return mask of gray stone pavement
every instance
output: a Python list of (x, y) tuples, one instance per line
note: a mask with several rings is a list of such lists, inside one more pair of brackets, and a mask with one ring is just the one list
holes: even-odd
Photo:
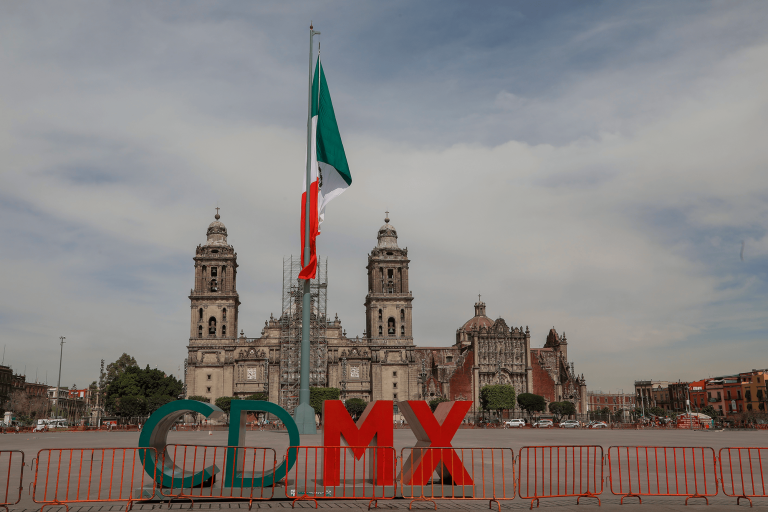
[[(708, 446), (717, 450), (725, 446), (768, 447), (768, 433), (764, 431), (708, 432), (664, 430), (529, 430), (479, 430), (460, 430), (454, 439), (454, 447), (480, 447), (511, 448), (517, 454), (522, 446), (591, 445), (602, 446), (606, 453), (609, 446), (619, 445), (638, 446)], [(54, 432), (42, 434), (16, 434), (0, 435), (0, 450), (17, 449), (25, 451), (27, 461), (24, 477), (24, 489), (20, 504), (9, 507), (14, 511), (40, 510), (41, 505), (34, 503), (29, 492), (34, 476), (29, 463), (41, 448), (61, 448), (137, 447), (138, 433), (84, 433)], [(575, 498), (553, 499), (541, 499), (539, 509), (546, 509), (587, 511), (594, 510), (725, 510), (750, 507), (743, 499), (740, 507), (736, 507), (736, 499), (721, 494), (710, 499), (710, 506), (706, 506), (703, 499), (690, 500), (688, 506), (684, 505), (685, 497), (644, 497), (641, 506), (636, 498), (628, 499), (626, 505), (619, 505), (619, 497), (612, 495), (607, 482), (601, 496), (602, 506), (598, 507), (595, 499), (585, 499), (577, 506)], [(226, 445), (226, 432), (170, 432), (169, 443), (200, 445)], [(284, 453), (287, 446), (287, 435), (283, 432), (248, 432), (246, 439), (248, 445), (274, 448), (278, 453)], [(488, 501), (450, 500), (437, 500), (438, 509), (461, 510), (488, 510)], [(125, 510), (125, 503), (77, 503), (69, 505), (72, 512), (101, 512)], [(214, 501), (197, 500), (191, 509), (219, 510), (248, 508), (248, 502)], [(367, 509), (368, 500), (319, 500), (319, 508), (348, 509)], [(410, 430), (395, 430), (395, 447), (399, 456), (402, 448), (413, 446), (415, 439)], [(379, 509), (407, 509), (410, 503), (408, 499), (380, 500)], [(502, 502), (501, 509), (528, 509), (531, 502), (518, 496), (512, 500)], [(274, 500), (266, 502), (254, 502), (253, 508), (291, 508), (290, 500)], [(168, 507), (162, 503), (142, 503), (134, 505), (133, 510), (153, 510)], [(302, 436), (302, 443), (307, 446), (320, 445), (319, 436)], [(430, 502), (417, 502), (413, 504), (413, 510), (434, 510)], [(753, 498), (754, 508), (768, 508), (768, 498)], [(173, 500), (172, 509), (190, 508), (189, 501)], [(295, 508), (314, 508), (313, 502), (298, 502)], [(65, 507), (47, 506), (46, 510), (65, 511)]]

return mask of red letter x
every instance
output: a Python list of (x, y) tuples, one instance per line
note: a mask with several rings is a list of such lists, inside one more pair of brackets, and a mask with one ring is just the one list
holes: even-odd
[[(454, 449), (436, 449), (452, 447), (451, 441), (471, 406), (472, 401), (455, 401), (439, 403), (434, 415), (425, 401), (407, 401), (398, 403), (400, 409), (418, 440), (403, 468), (401, 479), (405, 485), (425, 485), (437, 470), (443, 482), (459, 485), (473, 485), (473, 481)], [(419, 448), (431, 447), (427, 449)]]

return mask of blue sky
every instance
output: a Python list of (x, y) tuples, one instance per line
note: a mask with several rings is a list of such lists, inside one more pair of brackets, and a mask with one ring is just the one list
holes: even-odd
[(14, 370), (56, 378), (59, 335), (67, 335), (62, 382), (82, 385), (97, 378), (99, 360), (114, 361), (123, 351), (176, 375), (185, 353), (194, 248), (203, 241), (217, 203), (239, 256), (240, 328), (256, 337), (269, 313), (279, 313), (282, 257), (298, 253), (298, 199), (305, 145), (308, 22), (321, 31), (323, 60), (354, 181), (349, 191), (329, 207), (318, 251), (329, 258), (329, 305), (351, 335), (363, 334), (366, 259), (387, 209), (411, 258), (415, 342), (419, 345), (449, 345), (481, 292), (491, 316), (531, 328), (534, 346), (541, 346), (551, 326), (568, 334), (570, 355), (592, 389), (630, 389), (635, 379), (692, 379), (768, 366), (762, 356), (768, 336), (767, 133), (768, 6), (761, 2), (165, 2), (157, 5), (101, 2), (3, 4), (0, 27), (0, 274), (5, 292), (0, 299), (0, 341)]

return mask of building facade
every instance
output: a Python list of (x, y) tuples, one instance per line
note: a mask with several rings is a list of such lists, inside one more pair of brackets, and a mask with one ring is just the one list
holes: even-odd
[(636, 396), (631, 393), (616, 392), (616, 393), (595, 390), (593, 391), (588, 391), (588, 411), (604, 411), (606, 408), (612, 413), (623, 411), (628, 418), (629, 413), (635, 409), (636, 403)]
[(669, 398), (668, 381), (642, 380), (640, 381), (635, 381), (634, 387), (635, 387), (636, 400), (640, 409), (658, 407), (669, 411)]
[[(378, 232), (376, 244), (369, 254), (366, 265), (368, 290), (365, 296), (365, 329), (362, 336), (348, 337), (338, 317), (331, 319), (327, 313), (327, 263), (319, 262), (317, 277), (311, 281), (311, 353), (310, 386), (339, 387), (343, 399), (358, 398), (365, 400), (426, 400), (442, 397), (454, 400), (472, 400), (478, 412), (480, 388), (489, 384), (511, 384), (518, 394), (528, 392), (543, 395), (548, 402), (569, 400), (575, 403), (580, 414), (587, 411), (585, 378), (575, 373), (574, 366), (568, 359), (566, 337), (551, 329), (542, 348), (531, 348), (531, 334), (528, 328), (510, 326), (501, 318), (493, 320), (486, 315), (486, 304), (479, 300), (474, 306), (474, 315), (457, 329), (454, 344), (443, 347), (417, 347), (413, 337), (413, 294), (410, 288), (408, 248), (399, 248), (397, 231), (387, 217)], [(217, 213), (207, 232), (207, 242), (197, 247), (194, 259), (194, 287), (189, 294), (191, 315), (185, 382), (185, 396), (202, 396), (213, 402), (220, 396), (246, 397), (260, 392), (292, 413), (298, 403), (299, 361), (302, 314), (301, 293), (296, 280), (301, 265), (292, 258), (284, 261), (283, 286), (281, 313), (266, 320), (259, 337), (248, 338), (239, 327), (238, 311), (240, 303), (236, 286), (237, 254), (228, 242), (226, 228)]]

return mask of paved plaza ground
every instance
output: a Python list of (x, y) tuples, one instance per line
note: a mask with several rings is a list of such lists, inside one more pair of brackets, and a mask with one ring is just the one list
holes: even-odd
[[(610, 446), (707, 446), (718, 450), (723, 447), (768, 447), (768, 431), (721, 431), (639, 430), (582, 430), (549, 429), (495, 430), (458, 430), (453, 443), (455, 447), (479, 447), (512, 448), (516, 455), (522, 446), (601, 445), (606, 452)], [(52, 432), (35, 434), (14, 434), (0, 435), (0, 450), (16, 449), (24, 451), (27, 459), (22, 500), (12, 510), (40, 510), (40, 505), (34, 503), (28, 492), (34, 477), (29, 463), (39, 450), (49, 448), (137, 447), (139, 433), (111, 432)], [(577, 507), (575, 498), (561, 499), (541, 499), (540, 508), (578, 511), (626, 509), (647, 510), (736, 510), (735, 499), (720, 494), (710, 499), (708, 508), (701, 499), (693, 500), (685, 507), (683, 497), (652, 498), (644, 496), (642, 505), (638, 505), (636, 497), (620, 507), (618, 496), (612, 495), (606, 482), (601, 498), (602, 506), (598, 507), (594, 499), (584, 499)], [(168, 443), (196, 445), (226, 445), (226, 432), (221, 431), (209, 433), (205, 432), (169, 432)], [(288, 446), (288, 436), (284, 431), (247, 432), (246, 441), (248, 445), (274, 448), (278, 454), (283, 454)], [(458, 509), (487, 510), (488, 502), (446, 500), (438, 502), (438, 509)], [(123, 510), (125, 504), (90, 504), (73, 504), (70, 508), (73, 512), (101, 512)], [(248, 508), (247, 502), (215, 502), (198, 500), (194, 503), (193, 509), (213, 509)], [(395, 448), (399, 456), (401, 448), (413, 446), (415, 438), (409, 429), (394, 431)], [(320, 508), (366, 508), (368, 504), (365, 500), (353, 501), (320, 501)], [(502, 509), (528, 509), (531, 501), (518, 498), (502, 502)], [(380, 508), (407, 509), (410, 499), (380, 501)], [(292, 506), (286, 499), (266, 502), (254, 503), (254, 508), (284, 508)], [(134, 504), (135, 510), (152, 510), (167, 506), (161, 503)], [(320, 436), (302, 436), (302, 445), (320, 445)], [(768, 499), (753, 499), (755, 508), (768, 508)], [(431, 503), (414, 503), (413, 509), (432, 509)], [(189, 508), (189, 502), (173, 503), (173, 508)], [(295, 505), (302, 508), (315, 508), (309, 501)], [(64, 511), (64, 507), (47, 507), (46, 510), (59, 510)], [(749, 508), (749, 503), (742, 501), (741, 508)]]

